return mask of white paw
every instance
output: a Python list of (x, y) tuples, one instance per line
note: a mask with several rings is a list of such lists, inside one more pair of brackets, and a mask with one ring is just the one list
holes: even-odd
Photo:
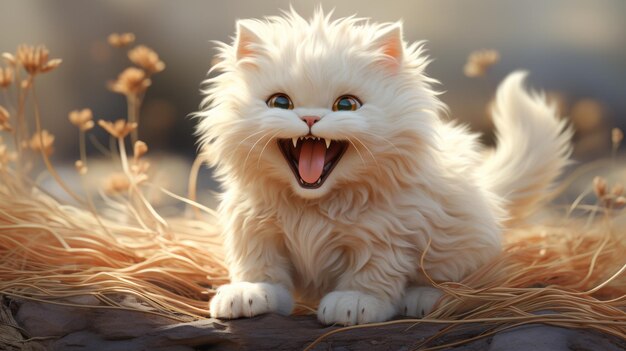
[(285, 315), (291, 314), (293, 306), (293, 300), (289, 291), (282, 285), (266, 283), (259, 283), (239, 282), (225, 285), (218, 288), (216, 294), (210, 302), (210, 314), (212, 318), (232, 319), (242, 317), (252, 317), (263, 313), (276, 312)]
[(318, 318), (321, 323), (326, 324), (330, 324), (353, 325), (385, 321), (396, 315), (396, 309), (392, 303), (382, 300), (370, 295), (355, 291), (336, 291), (328, 294), (321, 300), (318, 309)]
[(406, 289), (405, 295), (402, 300), (402, 304), (400, 310), (403, 315), (422, 318), (432, 312), (434, 306), (443, 294), (440, 290), (432, 287), (411, 287)]

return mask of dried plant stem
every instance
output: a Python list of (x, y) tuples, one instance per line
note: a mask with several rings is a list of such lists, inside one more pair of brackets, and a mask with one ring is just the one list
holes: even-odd
[(98, 225), (103, 231), (114, 243), (117, 243), (117, 239), (113, 233), (110, 230), (104, 223), (100, 217), (98, 213), (95, 205), (90, 195), (85, 182), (84, 178), (81, 178), (81, 184), (84, 190), (85, 194), (86, 201), (88, 206), (88, 208), (92, 215), (95, 219)]
[(86, 145), (86, 139), (85, 133), (83, 130), (79, 129), (79, 145), (80, 159), (85, 167), (87, 167)]
[[(195, 203), (197, 194), (197, 182), (200, 168), (205, 161), (201, 153), (194, 159), (189, 175), (188, 182), (188, 193), (187, 195), (188, 199)], [(199, 220), (200, 216), (199, 209), (194, 206), (193, 209), (195, 218)]]
[(92, 145), (103, 155), (113, 157), (111, 150), (106, 148), (95, 136), (90, 134), (89, 139)]
[(30, 90), (34, 93), (34, 77), (29, 75), (26, 81), (27, 81), (26, 88), (21, 88), (22, 92), (23, 92), (22, 96), (22, 100), (20, 101), (21, 111), (17, 113), (20, 121), (21, 127), (21, 138), (20, 143), (23, 141), (28, 140), (29, 136), (30, 129), (28, 124), (28, 120), (26, 117), (26, 106), (28, 95), (28, 91)]
[[(589, 188), (579, 195), (569, 207), (566, 214), (566, 219), (569, 219), (574, 210), (578, 209), (583, 199), (588, 195), (594, 191), (590, 185)], [(596, 208), (595, 206), (594, 209)]]
[[(13, 139), (14, 143), (15, 151), (20, 155), (21, 150), (19, 142), (20, 138), (18, 136), (19, 131), (18, 124), (18, 114), (12, 102), (12, 100), (8, 93), (7, 89), (2, 89), (5, 100), (13, 118), (15, 122), (15, 128), (11, 132)], [(21, 162), (18, 162), (17, 165), (18, 173), (22, 174), (21, 173)], [(21, 160), (21, 158), (17, 157)]]
[[(85, 196), (88, 208), (92, 215), (96, 220), (99, 226), (109, 237), (112, 241), (118, 241), (115, 237), (110, 231), (99, 216), (92, 198), (86, 185), (83, 175), (81, 175), (81, 183)], [(83, 130), (79, 129), (79, 145), (80, 159), (85, 167), (87, 167), (86, 140), (86, 134)]]
[[(129, 123), (139, 123), (139, 115), (141, 100), (136, 94), (128, 94), (127, 97), (128, 119)], [(138, 139), (138, 129), (136, 129), (131, 132), (131, 142), (133, 146)]]
[(564, 180), (560, 182), (550, 194), (546, 197), (545, 201), (548, 202), (555, 199), (559, 195), (564, 191), (570, 187), (573, 183), (583, 175), (592, 171), (601, 169), (603, 167), (611, 164), (611, 159), (600, 159), (585, 164), (578, 167), (569, 174)]
[(15, 108), (10, 97), (8, 92), (8, 88), (6, 89), (0, 89), (3, 90), (4, 99), (5, 99), (7, 106), (7, 107), (11, 112), (13, 115), (15, 112)]
[(167, 223), (156, 211), (152, 206), (148, 200), (146, 199), (136, 183), (135, 178), (130, 169), (127, 156), (126, 154), (124, 138), (117, 138), (122, 167), (124, 172), (131, 181), (129, 190), (131, 194), (136, 195), (139, 199), (139, 201), (143, 206), (160, 225), (159, 230), (161, 232), (163, 232), (162, 228), (167, 228)]
[[(84, 206), (85, 204), (84, 200), (68, 187), (66, 183), (62, 179), (52, 164), (50, 160), (43, 147), (39, 149), (44, 162), (48, 171), (53, 177), (59, 186), (79, 204)], [(33, 97), (34, 109), (36, 132), (38, 133), (41, 145), (44, 145), (44, 142), (42, 132), (40, 112), (38, 102), (35, 85), (35, 81), (33, 78), (30, 83)]]
[(194, 212), (198, 213), (197, 214), (196, 219), (202, 219), (200, 218), (199, 217), (199, 211), (201, 210), (211, 215), (217, 215), (216, 211), (213, 210), (194, 201), (195, 200), (185, 198), (181, 196), (175, 194), (162, 187), (158, 187), (160, 191), (161, 191), (167, 195), (190, 206), (194, 208)]
[(22, 141), (26, 140), (24, 131), (25, 127), (25, 102), (28, 89), (21, 86), (20, 83), (19, 70), (16, 70), (16, 81), (18, 100), (17, 114), (15, 117), (15, 123), (14, 140), (15, 150), (17, 153), (19, 162), (16, 163), (17, 167), (17, 172), (21, 179), (25, 177), (23, 163), (26, 163), (22, 146)]

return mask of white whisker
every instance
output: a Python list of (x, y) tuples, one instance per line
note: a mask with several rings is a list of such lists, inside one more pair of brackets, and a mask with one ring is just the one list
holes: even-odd
[(376, 134), (364, 131), (359, 132), (365, 134), (366, 134), (369, 136), (376, 137), (386, 142), (391, 146), (394, 148), (397, 153), (401, 153), (399, 149), (397, 148), (395, 144), (388, 140), (388, 139)]
[(261, 140), (266, 136), (272, 132), (268, 132), (264, 134), (263, 134), (252, 146), (248, 152), (245, 159), (243, 165), (244, 170), (246, 165), (252, 151)]
[(241, 146), (243, 142), (256, 135), (263, 132), (263, 130), (259, 130), (261, 131), (258, 131), (249, 135), (238, 143), (236, 147), (234, 148), (234, 152)]
[(354, 136), (353, 136), (368, 152), (375, 163), (378, 171), (379, 171), (380, 175), (381, 170), (380, 166), (377, 161), (374, 155), (371, 151), (358, 137)]
[(280, 129), (269, 138), (267, 142), (266, 142), (259, 155), (257, 163), (257, 170), (260, 166), (260, 163), (262, 155), (269, 143), (273, 140), (275, 136), (284, 130), (285, 129)]
[(358, 148), (350, 138), (347, 138), (347, 139), (353, 146), (361, 159), (364, 166), (366, 166), (365, 160), (364, 159)]

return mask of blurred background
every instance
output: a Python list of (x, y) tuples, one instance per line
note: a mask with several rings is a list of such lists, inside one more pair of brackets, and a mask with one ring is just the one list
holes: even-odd
[[(44, 114), (44, 127), (57, 136), (55, 159), (73, 161), (78, 156), (76, 128), (67, 122), (67, 112), (79, 108), (91, 107), (96, 119), (114, 120), (126, 116), (125, 97), (106, 90), (106, 82), (113, 80), (129, 63), (125, 50), (111, 47), (107, 43), (107, 36), (114, 32), (133, 32), (139, 42), (153, 48), (167, 65), (165, 71), (155, 76), (143, 104), (140, 137), (154, 150), (177, 154), (191, 161), (195, 155), (194, 121), (187, 116), (197, 110), (201, 99), (199, 90), (215, 55), (213, 40), (231, 42), (237, 19), (276, 15), (291, 4), (302, 16), (309, 17), (319, 3), (326, 11), (335, 8), (335, 18), (356, 14), (379, 22), (403, 20), (406, 41), (428, 40), (428, 52), (434, 60), (426, 72), (441, 82), (442, 100), (450, 106), (450, 116), (471, 124), (473, 130), (485, 133), (485, 143), (491, 141), (488, 107), (498, 83), (510, 72), (516, 69), (530, 70), (529, 86), (545, 91), (557, 103), (562, 114), (571, 117), (577, 129), (575, 158), (582, 161), (607, 156), (611, 146), (610, 131), (612, 127), (626, 127), (626, 1), (622, 0), (508, 0), (382, 1), (344, 0), (340, 1), (266, 0), (213, 1), (123, 0), (92, 1), (76, 0), (4, 0), (0, 5), (0, 52), (14, 52), (19, 43), (44, 44), (50, 49), (52, 58), (63, 58), (63, 66), (38, 80), (38, 90)], [(497, 57), (486, 71), (468, 75), (464, 71), (469, 55), (478, 49), (494, 49)], [(103, 131), (96, 127), (93, 132), (101, 140), (107, 140)]]

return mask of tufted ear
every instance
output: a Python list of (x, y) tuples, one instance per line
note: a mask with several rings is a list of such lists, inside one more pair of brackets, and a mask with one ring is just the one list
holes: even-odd
[(246, 21), (239, 20), (237, 23), (237, 35), (236, 42), (235, 46), (237, 51), (236, 54), (237, 62), (243, 59), (251, 56), (255, 54), (255, 45), (261, 44), (262, 42), (261, 38), (251, 29), (249, 24), (246, 24)]
[(390, 60), (385, 61), (392, 67), (397, 68), (402, 63), (403, 55), (402, 25), (399, 21), (379, 30), (372, 42), (371, 47), (374, 50), (381, 50)]

